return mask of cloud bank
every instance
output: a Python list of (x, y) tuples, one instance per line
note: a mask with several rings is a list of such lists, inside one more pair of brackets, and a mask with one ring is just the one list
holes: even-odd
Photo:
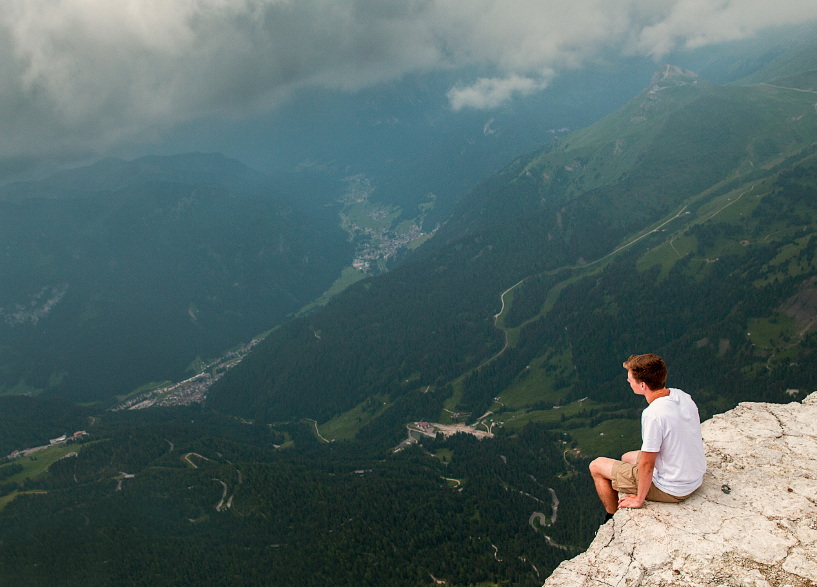
[(496, 78), (472, 80), (449, 90), (451, 108), (493, 108), (514, 97), (543, 89), (556, 73), (606, 56), (619, 54), (661, 56), (671, 51), (751, 37), (764, 28), (817, 20), (817, 3), (812, 0), (723, 0), (717, 3), (698, 0), (514, 0), (117, 0), (6, 0), (0, 19), (0, 134), (0, 159), (97, 148), (133, 140), (150, 140), (177, 124), (213, 116), (238, 118), (274, 107), (300, 90), (319, 87), (352, 91), (413, 73), (483, 64), (499, 72)]
[(512, 74), (505, 78), (481, 78), (475, 83), (469, 86), (452, 88), (447, 94), (451, 106), (455, 112), (463, 108), (484, 109), (494, 108), (518, 95), (524, 96), (547, 87), (552, 73), (539, 79), (535, 79)]

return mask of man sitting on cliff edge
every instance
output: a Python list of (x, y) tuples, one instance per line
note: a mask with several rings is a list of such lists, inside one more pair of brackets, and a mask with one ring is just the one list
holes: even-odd
[[(653, 354), (631, 355), (623, 365), (628, 371), (628, 381), (635, 394), (644, 396), (649, 405), (642, 413), (642, 446), (640, 451), (632, 451), (623, 455), (621, 461), (603, 457), (596, 458), (589, 466), (599, 498), (604, 506), (609, 520), (619, 507), (640, 508), (645, 500), (675, 503), (680, 502), (701, 486), (706, 468), (706, 460), (703, 446), (699, 413), (696, 404), (688, 394), (678, 389), (665, 387), (667, 368), (661, 357)], [(625, 495), (619, 499), (618, 491)]]

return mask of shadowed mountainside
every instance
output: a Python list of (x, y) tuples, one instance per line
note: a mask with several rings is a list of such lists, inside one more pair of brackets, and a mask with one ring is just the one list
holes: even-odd
[(130, 391), (147, 382), (178, 378), (197, 357), (206, 360), (274, 325), (322, 293), (348, 263), (352, 251), (339, 227), (325, 226), (303, 215), (261, 174), (219, 155), (192, 154), (168, 158), (147, 158), (129, 162), (109, 159), (38, 182), (9, 186), (0, 193), (0, 269), (5, 278), (0, 286), (0, 387), (17, 392), (43, 390), (76, 400), (99, 400)]

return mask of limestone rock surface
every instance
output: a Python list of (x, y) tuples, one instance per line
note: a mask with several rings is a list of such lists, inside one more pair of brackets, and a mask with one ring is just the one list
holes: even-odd
[(545, 583), (545, 587), (660, 586), (703, 586), (766, 587), (770, 586), (817, 587), (817, 391), (802, 401), (787, 404), (741, 403), (737, 407), (702, 424), (708, 467), (702, 487), (682, 504), (646, 503), (642, 509), (620, 509), (610, 521), (602, 526), (587, 552), (561, 564)]

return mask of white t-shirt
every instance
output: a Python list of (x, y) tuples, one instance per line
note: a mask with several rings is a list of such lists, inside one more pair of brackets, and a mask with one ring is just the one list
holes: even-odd
[(658, 452), (653, 473), (653, 484), (666, 493), (678, 497), (689, 495), (701, 485), (706, 468), (706, 459), (703, 446), (699, 413), (696, 404), (688, 394), (678, 389), (671, 388), (669, 395), (655, 400), (642, 412), (642, 452)]

